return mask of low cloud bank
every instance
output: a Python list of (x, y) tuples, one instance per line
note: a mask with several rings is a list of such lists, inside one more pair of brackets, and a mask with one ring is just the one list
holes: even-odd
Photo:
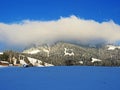
[(13, 45), (18, 46), (16, 45), (26, 46), (32, 44), (42, 44), (46, 43), (50, 44), (59, 41), (68, 41), (78, 43), (88, 44), (95, 43), (100, 43), (103, 41), (106, 43), (112, 43), (120, 40), (120, 25), (117, 24), (112, 21), (104, 22), (100, 23), (96, 21), (92, 20), (85, 20), (80, 18), (73, 15), (69, 17), (61, 17), (61, 18), (57, 20), (47, 21), (34, 21), (26, 20), (22, 21), (19, 23), (5, 24), (7, 23), (0, 23), (0, 42), (3, 42), (8, 44), (9, 45)]

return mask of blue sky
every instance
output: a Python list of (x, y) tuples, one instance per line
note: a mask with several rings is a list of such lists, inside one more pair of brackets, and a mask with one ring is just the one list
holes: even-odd
[(57, 19), (61, 16), (67, 16), (74, 15), (78, 16), (82, 18), (89, 19), (93, 19), (101, 22), (102, 21), (109, 20), (111, 19), (115, 21), (115, 22), (120, 24), (120, 0), (66, 0), (68, 1), (62, 0), (0, 0), (0, 22), (6, 22), (4, 23), (13, 22), (19, 21), (24, 19), (37, 20), (50, 20)]
[[(94, 20), (97, 22), (106, 22), (112, 20), (117, 24), (120, 25), (120, 0), (0, 0), (0, 23), (8, 24), (13, 23), (18, 23), (22, 21), (22, 20), (41, 21), (58, 20), (61, 16), (64, 17), (71, 17), (69, 16), (74, 15), (77, 17), (87, 20)], [(7, 45), (4, 44), (4, 41), (0, 41), (0, 50), (5, 50), (3, 49), (8, 48)]]

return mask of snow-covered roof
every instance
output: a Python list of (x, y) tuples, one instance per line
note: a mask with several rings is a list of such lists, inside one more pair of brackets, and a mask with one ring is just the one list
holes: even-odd
[(8, 63), (10, 62), (4, 61), (0, 61), (2, 63), (10, 64)]

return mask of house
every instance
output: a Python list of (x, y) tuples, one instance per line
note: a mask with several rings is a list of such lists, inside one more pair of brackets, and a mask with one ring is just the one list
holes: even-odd
[(3, 66), (9, 66), (9, 62), (5, 61), (0, 61), (0, 65)]

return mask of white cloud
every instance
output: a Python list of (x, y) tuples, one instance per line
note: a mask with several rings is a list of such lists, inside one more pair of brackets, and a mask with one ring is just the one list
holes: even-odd
[[(81, 19), (75, 16), (71, 16), (65, 18), (61, 17), (59, 20), (47, 21), (35, 21), (25, 20), (20, 23), (16, 23), (10, 24), (0, 23), (0, 42), (4, 42), (8, 44), (15, 45), (28, 45), (32, 43), (35, 43), (40, 42), (41, 44), (44, 43), (52, 43), (58, 41), (75, 41), (83, 43), (86, 43), (92, 40), (97, 40), (97, 39), (102, 40), (108, 41), (112, 42), (120, 40), (120, 25), (115, 24), (113, 21), (104, 22), (100, 23), (93, 20), (87, 20)], [(96, 41), (98, 42), (100, 41)]]

